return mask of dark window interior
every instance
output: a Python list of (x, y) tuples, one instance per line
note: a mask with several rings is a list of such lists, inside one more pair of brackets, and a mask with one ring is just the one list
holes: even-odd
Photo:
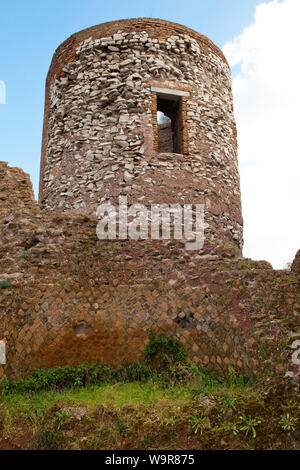
[(164, 115), (162, 120), (160, 113), (160, 118), (158, 121), (158, 149), (159, 153), (182, 153), (182, 130), (181, 105), (181, 98), (176, 96), (170, 96), (168, 99), (157, 94), (157, 111)]

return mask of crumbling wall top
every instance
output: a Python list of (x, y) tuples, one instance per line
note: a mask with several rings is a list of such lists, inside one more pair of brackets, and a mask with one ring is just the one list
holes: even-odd
[(174, 35), (181, 34), (185, 34), (197, 40), (207, 53), (212, 52), (218, 56), (228, 65), (227, 61), (221, 50), (207, 37), (186, 26), (164, 20), (151, 18), (133, 18), (107, 22), (93, 26), (73, 34), (60, 45), (56, 50), (54, 54), (47, 78), (47, 83), (51, 82), (54, 75), (58, 76), (62, 73), (62, 69), (66, 63), (72, 61), (76, 55), (76, 49), (79, 43), (90, 37), (94, 38), (101, 38), (115, 34), (120, 30), (127, 32), (137, 32), (146, 31), (150, 37), (160, 39), (166, 39)]

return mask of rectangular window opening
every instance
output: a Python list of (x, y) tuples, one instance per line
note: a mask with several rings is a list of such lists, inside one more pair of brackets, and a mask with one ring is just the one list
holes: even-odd
[(156, 96), (157, 133), (157, 149), (159, 153), (171, 153), (184, 154), (184, 144), (183, 140), (184, 132), (184, 127), (183, 108), (182, 104), (183, 98), (189, 96), (189, 93), (178, 90), (163, 89), (152, 87), (152, 92), (155, 92)]
[(180, 105), (181, 99), (175, 100), (164, 99), (157, 96), (157, 113), (158, 135), (158, 153), (182, 153), (182, 126), (180, 116)]

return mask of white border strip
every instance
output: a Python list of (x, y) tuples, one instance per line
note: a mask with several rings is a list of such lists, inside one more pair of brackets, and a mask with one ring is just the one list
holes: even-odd
[(185, 91), (174, 89), (161, 88), (153, 86), (151, 86), (151, 91), (153, 92), (170, 95), (173, 96), (178, 96), (189, 97), (190, 95), (190, 93)]

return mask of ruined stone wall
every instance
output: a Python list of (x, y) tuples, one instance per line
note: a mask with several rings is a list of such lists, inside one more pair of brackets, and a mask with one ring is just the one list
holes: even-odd
[(291, 270), (299, 275), (300, 273), (300, 250), (298, 250), (296, 254), (292, 264), (291, 266)]
[[(59, 47), (54, 56), (47, 80), (40, 190), (40, 201), (43, 208), (67, 210), (73, 209), (93, 213), (100, 202), (118, 203), (118, 195), (126, 195), (129, 203), (205, 204), (205, 241), (218, 240), (229, 241), (235, 244), (237, 253), (241, 253), (242, 239), (242, 224), (236, 142), (236, 130), (233, 112), (230, 69), (220, 50), (205, 37), (185, 27), (164, 21), (149, 19), (139, 19), (106, 23), (75, 34)], [(156, 111), (156, 94), (153, 87), (179, 91), (185, 95), (180, 99), (182, 154), (158, 154)]]
[(143, 352), (149, 339), (148, 328), (156, 332), (172, 333), (178, 336), (190, 359), (204, 368), (208, 367), (222, 374), (226, 374), (230, 364), (237, 370), (251, 375), (257, 364), (254, 358), (249, 357), (246, 346), (232, 319), (221, 313), (217, 307), (208, 309), (202, 306), (204, 295), (201, 289), (194, 290), (183, 286), (165, 286), (163, 282), (146, 283), (132, 286), (104, 286), (97, 288), (81, 286), (76, 283), (59, 281), (59, 283), (44, 285), (42, 283), (20, 291), (23, 301), (13, 301), (6, 315), (11, 324), (6, 324), (8, 333), (7, 363), (6, 372), (10, 377), (24, 375), (37, 368), (53, 367), (59, 365), (99, 362), (116, 366), (125, 361), (132, 362), (143, 358)]
[(261, 372), (270, 375), (299, 374), (299, 367), (291, 362), (292, 346), (299, 337), (300, 300), (299, 275), (288, 271), (274, 271), (267, 262), (258, 262), (234, 257), (234, 251), (224, 245), (212, 244), (188, 255), (182, 243), (170, 240), (100, 241), (96, 235), (97, 219), (93, 216), (66, 212), (41, 210), (33, 198), (32, 187), (28, 177), (21, 170), (0, 162), (0, 282), (10, 279), (10, 285), (0, 289), (0, 340), (6, 343), (6, 364), (0, 364), (0, 378), (4, 373), (10, 378), (25, 376), (34, 369), (97, 361), (115, 365), (127, 361), (142, 359), (142, 354), (148, 339), (148, 327), (157, 332), (171, 332), (179, 338), (190, 358), (204, 369), (208, 369), (225, 374), (230, 364), (238, 371), (251, 375)]
[(158, 146), (162, 153), (170, 151), (173, 147), (173, 137), (172, 132), (171, 123), (164, 123), (158, 125)]

